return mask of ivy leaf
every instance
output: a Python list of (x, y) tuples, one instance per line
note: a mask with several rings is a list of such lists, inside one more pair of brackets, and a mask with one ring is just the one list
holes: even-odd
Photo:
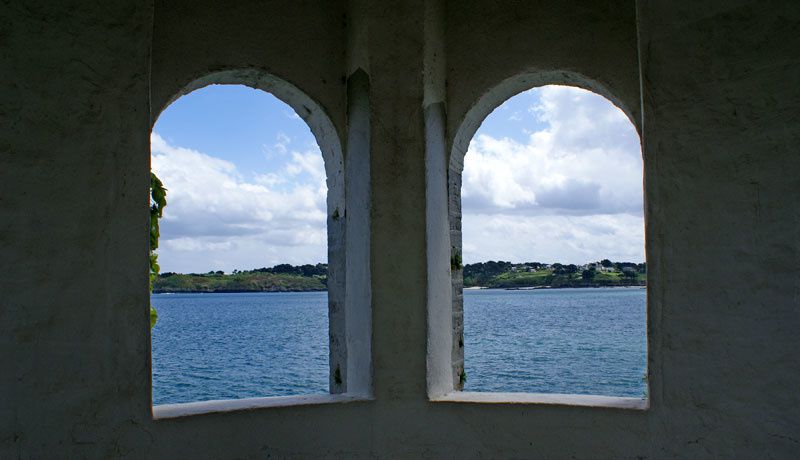
[[(160, 235), (159, 220), (163, 215), (163, 209), (167, 205), (166, 196), (167, 191), (158, 177), (151, 171), (150, 178), (150, 195), (151, 199), (150, 208), (150, 219), (149, 238), (150, 242), (149, 265), (149, 276), (150, 292), (152, 292), (154, 284), (160, 270), (157, 260), (158, 255), (154, 252), (158, 247), (158, 243)], [(158, 316), (156, 309), (150, 304), (150, 320), (151, 328), (155, 326)]]
[(158, 212), (158, 218), (162, 217), (163, 209), (167, 204), (166, 199), (166, 190), (161, 182), (154, 173), (151, 172), (151, 198), (154, 203), (152, 208)]
[(151, 330), (155, 325), (156, 323), (158, 318), (158, 314), (155, 308), (151, 305), (150, 308), (150, 324)]

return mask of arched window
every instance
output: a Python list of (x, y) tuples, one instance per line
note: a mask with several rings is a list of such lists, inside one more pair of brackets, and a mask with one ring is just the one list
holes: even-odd
[(181, 97), (162, 113), (154, 128), (151, 141), (152, 169), (168, 191), (168, 203), (160, 227), (159, 263), (163, 271), (154, 283), (153, 303), (161, 317), (153, 331), (153, 396), (155, 404), (328, 392), (327, 305), (326, 183), (323, 159), (308, 127), (289, 106), (267, 93), (240, 85), (211, 85)]
[(436, 385), (428, 389), (434, 400), (546, 402), (643, 408), (647, 406), (646, 270), (644, 236), (642, 154), (637, 130), (627, 114), (608, 99), (581, 86), (607, 94), (601, 86), (580, 78), (565, 81), (578, 86), (548, 85), (544, 78), (525, 78), (508, 81), (483, 96), (467, 114), (452, 139), (448, 170), (448, 198), (452, 284), (452, 320), (445, 321), (434, 309), (431, 317), (452, 326), (451, 373), (453, 394), (446, 389), (451, 385), (436, 377), (442, 373), (442, 358), (429, 370)]
[[(337, 131), (320, 106), (289, 83), (257, 71), (239, 70), (213, 73), (188, 85), (159, 116), (151, 137), (152, 169), (167, 190), (167, 204), (160, 224), (161, 236), (157, 253), (161, 267), (152, 300), (159, 317), (152, 331), (153, 410), (157, 418), (236, 408), (356, 399), (369, 394), (369, 349), (363, 350), (363, 336), (370, 336), (369, 322), (357, 330), (346, 331), (347, 317), (368, 317), (369, 305), (354, 295), (349, 304), (345, 298), (347, 257), (344, 180), (346, 172)], [(340, 397), (281, 399), (284, 395), (305, 395), (322, 393), (344, 394)], [(368, 199), (351, 198), (361, 207), (367, 208)], [(355, 235), (364, 235), (357, 221), (351, 230)], [(180, 404), (192, 401), (211, 401), (187, 406)], [(275, 401), (251, 398), (279, 396)]]

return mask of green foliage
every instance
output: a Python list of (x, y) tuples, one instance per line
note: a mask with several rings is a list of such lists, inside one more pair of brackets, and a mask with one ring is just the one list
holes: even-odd
[(462, 257), (460, 252), (454, 249), (453, 248), (453, 253), (451, 256), (450, 263), (452, 272), (453, 271), (458, 270), (462, 268)]
[(151, 305), (150, 306), (150, 324), (151, 328), (153, 328), (157, 322), (158, 316), (157, 310)]
[(627, 262), (612, 262), (605, 259), (608, 266), (604, 271), (598, 270), (598, 266), (605, 266), (602, 260), (600, 264), (593, 263), (582, 265), (554, 263), (549, 265), (538, 262), (530, 262), (514, 264), (502, 261), (491, 261), (483, 263), (468, 264), (463, 267), (463, 278), (465, 287), (478, 286), (492, 288), (563, 287), (631, 286), (643, 286), (646, 282), (646, 265)]
[(636, 270), (632, 269), (625, 267), (622, 272), (623, 277), (628, 278), (636, 278), (637, 274)]
[(459, 381), (461, 386), (463, 387), (467, 380), (467, 373), (462, 369), (459, 376)]
[[(158, 243), (160, 235), (159, 224), (159, 220), (163, 215), (163, 209), (167, 206), (166, 195), (166, 190), (158, 177), (151, 171), (150, 176), (150, 223), (149, 238), (150, 242), (149, 257), (149, 267), (150, 291), (152, 292), (154, 284), (158, 276), (160, 269), (158, 262), (158, 257), (155, 252), (158, 247)], [(150, 304), (150, 321), (151, 329), (155, 325), (158, 317), (157, 310)]]
[(487, 286), (494, 277), (511, 271), (513, 266), (510, 262), (497, 261), (489, 261), (484, 263), (468, 264), (464, 267), (464, 282), (465, 286), (470, 286), (474, 285)]
[(201, 274), (193, 273), (189, 274), (163, 273), (157, 277), (153, 286), (155, 292), (161, 293), (168, 292), (175, 293), (186, 292), (272, 292), (313, 291), (325, 290), (327, 282), (327, 264), (294, 266), (287, 264), (281, 264), (271, 268), (263, 268), (247, 271), (234, 270), (232, 274), (225, 274), (220, 271)]

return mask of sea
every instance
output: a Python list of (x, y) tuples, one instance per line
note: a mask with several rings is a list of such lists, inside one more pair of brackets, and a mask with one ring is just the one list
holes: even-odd
[[(521, 290), (484, 289), (464, 291), (465, 391), (583, 394), (634, 397), (646, 397), (646, 294), (644, 288), (581, 288)], [(153, 403), (157, 405), (209, 400), (328, 393), (328, 328), (326, 292), (279, 293), (152, 294), (151, 300), (160, 317), (152, 333)]]

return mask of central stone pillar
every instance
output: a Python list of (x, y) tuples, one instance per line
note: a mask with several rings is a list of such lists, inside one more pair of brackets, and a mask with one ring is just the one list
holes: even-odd
[(367, 70), (370, 78), (370, 124), (371, 258), (373, 389), (376, 399), (387, 402), (426, 398), (426, 302), (425, 133), (423, 118), (424, 80), (424, 45), (425, 1), (357, 2), (350, 14), (361, 16), (351, 18), (360, 34), (351, 44), (352, 62)]

